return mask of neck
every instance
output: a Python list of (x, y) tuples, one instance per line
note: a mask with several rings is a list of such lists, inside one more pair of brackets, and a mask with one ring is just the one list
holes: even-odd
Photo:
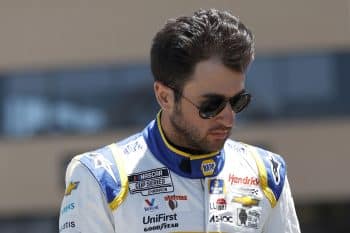
[(165, 137), (169, 143), (173, 146), (177, 147), (178, 149), (181, 148), (188, 148), (188, 149), (193, 150), (193, 148), (189, 148), (189, 147), (180, 141), (184, 141), (180, 139), (178, 134), (176, 132), (177, 130), (173, 127), (169, 117), (166, 113), (162, 112), (160, 112), (160, 122), (161, 128), (163, 132)]

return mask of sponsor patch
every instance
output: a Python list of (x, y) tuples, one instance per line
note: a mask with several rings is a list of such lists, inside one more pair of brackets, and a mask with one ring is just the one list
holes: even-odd
[(101, 168), (105, 170), (115, 181), (116, 179), (116, 178), (113, 172), (112, 168), (113, 164), (100, 153), (98, 153), (92, 152), (94, 153), (90, 153), (89, 156), (93, 161), (95, 169), (101, 169)]
[(232, 200), (232, 202), (234, 202), (242, 204), (244, 206), (257, 206), (259, 204), (259, 200), (257, 199), (255, 199), (249, 196), (243, 196), (241, 197), (234, 197)]
[(164, 200), (168, 202), (168, 205), (171, 210), (173, 210), (178, 207), (178, 201), (186, 201), (188, 200), (187, 195), (168, 195), (164, 197)]
[(276, 161), (272, 155), (270, 155), (269, 158), (270, 164), (270, 168), (272, 172), (273, 179), (276, 185), (279, 185), (281, 180), (280, 172), (281, 168), (281, 164), (277, 159)]
[(128, 144), (126, 146), (123, 151), (125, 153), (123, 154), (128, 154), (133, 153), (139, 150), (142, 150), (143, 149), (143, 145), (142, 144), (141, 145), (139, 141), (135, 141), (135, 142)]
[(68, 212), (75, 209), (75, 203), (73, 202), (71, 203), (69, 203), (63, 207), (62, 208), (60, 212), (61, 215), (63, 215)]
[(223, 179), (210, 179), (209, 182), (209, 194), (223, 194), (225, 189), (225, 183)]
[(173, 200), (185, 200), (189, 199), (187, 197), (187, 195), (168, 195), (164, 197), (165, 202), (166, 201)]
[(146, 208), (145, 206), (144, 209), (146, 211), (152, 211), (157, 210), (159, 209), (158, 205), (155, 204), (155, 198), (150, 198), (152, 199), (145, 199)]
[(162, 213), (161, 214), (157, 214), (152, 216), (143, 216), (143, 224), (145, 225), (144, 230), (144, 232), (153, 231), (161, 231), (164, 229), (175, 228), (179, 227), (179, 225), (176, 213), (172, 214), (168, 214)]
[(208, 176), (213, 175), (214, 171), (215, 171), (216, 165), (215, 161), (213, 159), (209, 159), (207, 160), (203, 160), (201, 165), (201, 169), (204, 176)]
[(209, 216), (209, 223), (233, 223), (233, 216), (229, 215), (214, 215), (216, 214)]
[(247, 176), (243, 177), (237, 176), (232, 173), (230, 174), (229, 175), (228, 181), (231, 185), (238, 184), (251, 185), (256, 186), (260, 185), (260, 182), (259, 178), (255, 177), (249, 177)]
[(68, 221), (66, 222), (60, 226), (59, 231), (60, 232), (61, 232), (68, 229), (74, 228), (76, 227), (76, 223), (73, 221)]
[(77, 189), (80, 182), (79, 181), (73, 182), (71, 181), (67, 187), (65, 191), (65, 196), (67, 196), (71, 195), (72, 191)]
[(219, 211), (226, 210), (227, 206), (227, 203), (225, 199), (224, 198), (220, 198), (218, 199), (214, 202), (211, 202), (210, 205), (210, 210), (217, 210)]
[(238, 188), (233, 190), (232, 191), (233, 196), (236, 197), (247, 196), (252, 197), (252, 198), (261, 200), (262, 198), (262, 194), (258, 187), (254, 188), (255, 187), (244, 186), (242, 186)]
[(260, 221), (260, 217), (261, 215), (259, 211), (255, 209), (238, 208), (237, 211), (237, 225), (240, 226), (244, 227), (257, 229)]
[(173, 184), (170, 173), (169, 169), (164, 167), (165, 168), (160, 168), (141, 172), (132, 174), (128, 176), (129, 188), (130, 194), (142, 193), (140, 195), (146, 196), (155, 194), (173, 192), (174, 190)]

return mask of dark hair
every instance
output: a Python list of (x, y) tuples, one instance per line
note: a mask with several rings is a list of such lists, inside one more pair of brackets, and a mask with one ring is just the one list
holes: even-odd
[(193, 72), (196, 64), (201, 61), (206, 60), (214, 56), (219, 58), (226, 67), (238, 72), (245, 72), (248, 66), (254, 57), (255, 48), (254, 47), (254, 37), (250, 30), (236, 17), (225, 11), (221, 11), (214, 9), (196, 11), (192, 17), (182, 16), (175, 19), (170, 19), (160, 31), (154, 36), (151, 52), (151, 68), (155, 80), (161, 82), (165, 85), (175, 88), (178, 92), (182, 92), (183, 87)]

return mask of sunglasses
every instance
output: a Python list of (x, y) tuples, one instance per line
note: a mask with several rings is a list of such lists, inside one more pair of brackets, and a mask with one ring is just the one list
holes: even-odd
[(228, 98), (226, 98), (222, 96), (214, 96), (210, 97), (199, 105), (199, 106), (183, 95), (178, 91), (176, 89), (169, 87), (175, 92), (176, 92), (181, 95), (180, 96), (186, 100), (194, 106), (199, 110), (199, 116), (204, 119), (209, 119), (214, 117), (218, 115), (226, 106), (228, 102), (235, 113), (239, 113), (247, 107), (251, 100), (251, 94), (245, 91), (244, 89), (232, 97)]

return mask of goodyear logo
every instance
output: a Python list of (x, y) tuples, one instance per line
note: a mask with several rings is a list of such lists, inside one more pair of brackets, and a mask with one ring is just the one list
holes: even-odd
[(216, 165), (215, 161), (213, 159), (209, 159), (207, 160), (203, 160), (201, 165), (201, 169), (204, 176), (208, 176), (213, 175), (214, 171), (215, 171)]
[(78, 181), (74, 182), (70, 182), (66, 189), (65, 193), (65, 197), (66, 196), (70, 195), (73, 190), (77, 189), (78, 186), (80, 182)]

